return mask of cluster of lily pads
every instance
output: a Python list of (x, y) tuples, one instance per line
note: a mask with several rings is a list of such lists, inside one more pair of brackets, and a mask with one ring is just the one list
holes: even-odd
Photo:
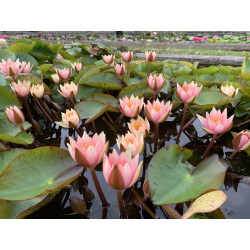
[[(145, 51), (145, 60), (137, 60), (131, 52), (115, 53), (101, 44), (78, 44), (71, 46), (43, 42), (35, 39), (18, 39), (15, 43), (0, 52), (0, 177), (0, 218), (23, 218), (37, 210), (54, 199), (60, 190), (68, 190), (89, 171), (103, 207), (108, 207), (109, 203), (95, 170), (101, 168), (105, 180), (116, 192), (121, 217), (126, 218), (127, 214), (124, 208), (123, 190), (132, 190), (140, 206), (153, 218), (158, 218), (154, 212), (157, 207), (161, 207), (170, 218), (213, 218), (222, 211), (218, 209), (226, 200), (227, 196), (220, 188), (225, 178), (227, 161), (239, 154), (250, 154), (250, 132), (244, 128), (249, 124), (250, 104), (250, 60), (247, 56), (241, 68), (222, 65), (198, 68), (199, 62), (192, 63), (181, 61), (157, 61), (157, 52)], [(188, 163), (192, 157), (192, 150), (180, 147), (186, 135), (194, 142), (201, 139), (195, 130), (187, 134), (196, 118), (200, 119), (200, 124), (206, 133), (205, 137), (211, 139), (203, 153), (196, 162), (196, 168)], [(223, 157), (211, 153), (215, 141), (219, 141), (224, 135), (231, 138), (229, 144), (230, 154)], [(71, 209), (77, 213), (92, 213), (85, 206), (91, 199), (82, 192), (83, 198), (74, 197), (70, 199)], [(63, 129), (66, 133), (64, 143), (56, 146), (48, 145), (42, 138), (57, 136)], [(168, 204), (187, 205), (187, 211), (178, 212)], [(139, 182), (143, 188), (143, 197), (138, 197), (136, 189)], [(176, 122), (170, 117), (177, 112), (183, 115), (176, 116)], [(173, 130), (170, 123), (178, 125)], [(147, 206), (149, 201), (153, 208)]]

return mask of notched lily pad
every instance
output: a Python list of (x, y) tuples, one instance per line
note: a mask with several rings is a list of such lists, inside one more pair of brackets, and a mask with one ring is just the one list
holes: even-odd
[(217, 154), (203, 160), (192, 172), (192, 166), (184, 162), (193, 155), (189, 149), (181, 148), (177, 144), (173, 144), (168, 147), (160, 149), (153, 157), (149, 164), (149, 169), (148, 176), (151, 195), (153, 202), (158, 205), (178, 203), (193, 199), (210, 190), (219, 189), (224, 180), (226, 168), (219, 159)]

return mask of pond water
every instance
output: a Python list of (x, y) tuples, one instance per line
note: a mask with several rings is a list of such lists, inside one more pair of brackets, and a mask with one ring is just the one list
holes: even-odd
[[(72, 188), (68, 190), (61, 190), (54, 200), (26, 218), (92, 218), (96, 219), (103, 218), (113, 219), (120, 217), (115, 190), (110, 187), (106, 182), (101, 171), (102, 167), (100, 163), (96, 169), (99, 180), (105, 195), (111, 206), (102, 209), (101, 202), (96, 192), (89, 170), (84, 171), (84, 176), (80, 176), (73, 184)], [(226, 201), (221, 208), (226, 218), (250, 218), (250, 201), (249, 197), (250, 187), (250, 157), (244, 152), (239, 152), (232, 161), (228, 157), (232, 151), (231, 145), (232, 137), (229, 132), (216, 141), (209, 154), (218, 154), (221, 159), (228, 168), (225, 180), (221, 187), (228, 197)], [(209, 142), (210, 137), (201, 128), (201, 124), (197, 118), (181, 135), (179, 146), (193, 150), (193, 155), (188, 162), (195, 166), (201, 161), (201, 156), (204, 152)], [(174, 139), (178, 132), (182, 116), (182, 108), (174, 110), (170, 115), (166, 122), (160, 124), (159, 143), (159, 148), (165, 146), (176, 143)], [(37, 137), (41, 144), (40, 146), (56, 146), (67, 149), (66, 144), (73, 131), (61, 129), (58, 126), (50, 127), (45, 128), (43, 136)], [(151, 218), (149, 214), (143, 209), (130, 188), (123, 192), (123, 198), (126, 204), (125, 210), (129, 218)], [(153, 153), (154, 134), (152, 132), (146, 140), (146, 156), (144, 152), (139, 159), (144, 161), (143, 166), (144, 170), (134, 188), (137, 194), (143, 199), (142, 185), (147, 175), (147, 166), (152, 157)], [(75, 213), (71, 208), (69, 202), (69, 198), (73, 196), (81, 198), (86, 197), (90, 195), (91, 189), (96, 198), (91, 201), (86, 203), (89, 213), (85, 215)], [(96, 128), (98, 133), (105, 131), (107, 140), (110, 142), (110, 148), (116, 147), (116, 134), (104, 121), (102, 116), (95, 121)], [(125, 134), (127, 130), (127, 123), (129, 119), (124, 117), (119, 121), (117, 113), (109, 113), (114, 122), (113, 125), (118, 134)], [(153, 209), (159, 218), (168, 218), (160, 207), (154, 207), (152, 203), (144, 200), (147, 206)], [(92, 125), (90, 124), (83, 128), (91, 134)], [(247, 125), (243, 125), (240, 130), (247, 128)], [(186, 122), (193, 116), (188, 115)], [(231, 130), (238, 132), (238, 127)], [(184, 212), (188, 207), (184, 206)], [(151, 130), (154, 131), (153, 123)], [(175, 205), (170, 206), (175, 207)]]

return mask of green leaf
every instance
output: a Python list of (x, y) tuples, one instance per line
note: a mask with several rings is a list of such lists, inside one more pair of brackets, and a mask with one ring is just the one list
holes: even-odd
[(209, 190), (219, 189), (224, 180), (226, 168), (221, 162), (218, 157), (218, 155), (214, 155), (205, 159), (192, 171), (192, 166), (184, 162), (193, 155), (191, 151), (180, 147), (176, 144), (173, 144), (168, 147), (160, 149), (153, 157), (149, 164), (149, 169), (148, 176), (151, 195), (154, 204), (167, 204), (178, 203), (193, 199), (199, 196), (203, 193)]
[(82, 62), (86, 65), (90, 65), (93, 64), (98, 60), (94, 57), (90, 57), (89, 55), (85, 55), (81, 57), (76, 61), (81, 62)]
[[(129, 64), (131, 65), (131, 69), (133, 69), (137, 71), (140, 71), (147, 74), (148, 73), (149, 63), (145, 62), (141, 62), (143, 63), (135, 64)], [(151, 63), (150, 72), (150, 73), (155, 72), (161, 72), (161, 71), (163, 67), (163, 66), (162, 62), (158, 61), (155, 61)]]
[(190, 74), (192, 70), (192, 69), (186, 66), (184, 66), (182, 67), (176, 71), (173, 72), (173, 75), (176, 77)]
[(0, 50), (0, 62), (2, 62), (2, 59), (6, 61), (8, 60), (9, 57), (12, 61), (15, 61), (16, 57), (14, 53), (10, 51), (6, 50)]
[(60, 50), (60, 54), (63, 58), (68, 60), (72, 63), (76, 62), (76, 59), (73, 57), (75, 56), (73, 56), (67, 52), (63, 50)]
[(117, 107), (118, 101), (114, 96), (106, 94), (100, 93), (96, 94), (94, 94), (88, 97), (87, 100), (92, 100), (104, 103), (105, 104), (110, 103), (113, 107)]
[(103, 89), (102, 88), (98, 88), (87, 86), (88, 85), (79, 84), (78, 87), (78, 92), (76, 96), (75, 95), (75, 99), (81, 99), (86, 98), (94, 94), (101, 93), (103, 92)]
[(26, 200), (52, 193), (61, 189), (77, 178), (81, 173), (83, 169), (82, 167), (76, 165), (76, 164), (71, 157), (68, 151), (57, 147), (42, 147), (30, 150), (21, 154), (12, 160), (3, 171), (0, 177), (0, 199), (11, 200)]
[(10, 51), (14, 53), (26, 53), (28, 54), (32, 51), (36, 44), (36, 42), (32, 42), (31, 44), (27, 44), (18, 42), (18, 39), (17, 41), (8, 47), (8, 51)]
[(187, 76), (183, 75), (184, 76), (179, 76), (174, 79), (175, 82), (178, 83), (182, 83), (186, 82), (189, 83), (193, 81), (191, 80), (193, 80), (191, 76)]
[(88, 120), (84, 123), (88, 123), (92, 121), (93, 121), (99, 117), (105, 112), (107, 111), (120, 112), (114, 108), (112, 110), (112, 106), (108, 103), (104, 103), (96, 101), (83, 101), (79, 103), (77, 103), (74, 107), (76, 111), (77, 111), (80, 116), (81, 119), (86, 119)]
[(197, 69), (198, 70), (194, 70), (193, 69), (192, 74), (198, 74), (196, 75), (205, 74), (213, 74), (217, 72), (218, 71), (218, 67), (214, 66), (209, 66), (209, 67)]
[(250, 60), (249, 56), (246, 56), (243, 62), (241, 72), (242, 73), (250, 72)]
[(19, 219), (24, 218), (34, 212), (38, 210), (43, 206), (45, 205), (53, 199), (56, 193), (57, 192), (44, 196), (38, 197), (33, 199), (21, 201), (16, 201), (0, 200), (0, 219)]
[(143, 81), (141, 79), (135, 78), (130, 78), (130, 76), (129, 75), (125, 75), (124, 80), (127, 86), (137, 84), (139, 84)]
[(3, 86), (0, 86), (0, 110), (4, 110), (6, 108), (10, 106), (14, 106), (14, 105), (18, 107), (22, 107), (21, 106), (18, 100), (15, 95), (8, 90)]
[(44, 64), (42, 65), (41, 65), (36, 68), (37, 70), (41, 70), (43, 74), (46, 74), (48, 70), (49, 71), (56, 71), (54, 69), (54, 65), (52, 64)]
[(81, 71), (79, 73), (75, 80), (75, 83), (81, 84), (85, 82), (89, 77), (95, 74), (100, 72), (100, 69), (95, 67), (83, 67), (85, 68)]
[(195, 105), (192, 105), (192, 108), (203, 109), (209, 109), (215, 107), (224, 106), (222, 105), (228, 104), (232, 102), (233, 98), (229, 97), (222, 93), (218, 91), (202, 91), (196, 100), (194, 101)]
[(98, 73), (91, 76), (85, 81), (83, 82), (80, 79), (80, 83), (83, 83), (86, 85), (90, 86), (95, 87), (112, 90), (118, 90), (122, 89), (122, 83), (121, 85), (119, 78), (115, 75), (110, 73), (106, 73), (104, 72), (102, 73)]
[(19, 59), (21, 63), (22, 62), (24, 61), (28, 63), (30, 62), (30, 66), (34, 65), (33, 66), (35, 69), (38, 65), (38, 63), (34, 57), (30, 55), (23, 53), (16, 53), (16, 59)]
[(0, 73), (0, 86), (11, 86), (9, 84), (5, 79), (6, 76)]
[(219, 190), (215, 190), (207, 193), (199, 197), (192, 203), (187, 211), (183, 214), (182, 219), (186, 219), (190, 217), (194, 214), (199, 213), (208, 213), (214, 211), (218, 208), (226, 201), (227, 197), (227, 196), (223, 191)]

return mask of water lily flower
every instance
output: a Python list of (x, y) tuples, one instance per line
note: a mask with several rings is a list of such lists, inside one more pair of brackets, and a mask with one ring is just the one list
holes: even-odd
[(121, 41), (126, 41), (127, 40), (126, 37), (124, 37), (119, 40)]
[(154, 99), (153, 103), (152, 103), (148, 101), (147, 104), (148, 105), (144, 104), (144, 108), (146, 113), (147, 118), (151, 121), (155, 123), (159, 123), (164, 122), (167, 118), (172, 108), (172, 105), (169, 100), (165, 105), (164, 102), (165, 101), (160, 102), (158, 98), (156, 101)]
[(60, 76), (59, 78), (58, 74), (52, 74), (51, 77), (53, 82), (57, 84), (59, 84), (61, 81)]
[(215, 134), (224, 133), (230, 130), (232, 126), (233, 122), (233, 119), (234, 115), (233, 115), (229, 118), (227, 118), (227, 109), (224, 110), (222, 114), (220, 110), (217, 111), (213, 106), (212, 112), (211, 110), (210, 115), (207, 111), (206, 114), (206, 118), (203, 117), (197, 114), (197, 116), (202, 124), (205, 126), (201, 128), (209, 134)]
[(198, 87), (197, 83), (194, 84), (193, 80), (192, 82), (188, 84), (185, 81), (182, 87), (177, 83), (177, 88), (176, 92), (178, 99), (185, 103), (190, 103), (192, 102), (199, 96), (203, 86), (199, 87)]
[(65, 85), (60, 85), (61, 92), (58, 88), (58, 92), (64, 97), (67, 98), (71, 99), (69, 98), (74, 98), (78, 92), (78, 85), (73, 82), (69, 83), (71, 84), (65, 83), (63, 84)]
[(2, 61), (0, 64), (0, 73), (6, 75), (8, 75), (14, 77), (19, 74), (22, 73), (28, 73), (32, 70), (33, 66), (33, 64), (31, 68), (30, 65), (30, 63), (27, 64), (27, 63), (23, 61), (22, 63), (21, 63), (18, 58), (16, 61), (12, 61), (9, 57), (6, 61), (2, 59)]
[(61, 60), (64, 59), (62, 55), (59, 53), (58, 53), (56, 57), (57, 60)]
[(21, 38), (23, 36), (21, 35), (17, 35), (18, 38)]
[(133, 157), (138, 154), (141, 154), (144, 148), (144, 141), (143, 134), (139, 135), (130, 133), (131, 132), (127, 132), (125, 136), (123, 135), (120, 137), (118, 134), (117, 143), (118, 147), (121, 151), (125, 151), (129, 149), (130, 149), (131, 155)]
[(117, 75), (122, 76), (125, 72), (125, 65), (123, 64), (119, 65), (118, 63), (115, 67), (115, 73), (116, 71)]
[(146, 62), (149, 62), (150, 63), (154, 61), (157, 55), (157, 52), (153, 51), (154, 52), (150, 51), (145, 51), (145, 58)]
[(30, 88), (30, 94), (34, 97), (39, 99), (43, 97), (45, 93), (45, 89), (43, 85), (44, 84), (35, 84), (37, 85), (32, 85)]
[(239, 88), (235, 89), (232, 85), (228, 86), (229, 85), (223, 86), (222, 84), (221, 88), (221, 92), (225, 94), (230, 97), (233, 97), (237, 95), (239, 90)]
[(62, 127), (67, 128), (75, 128), (79, 125), (80, 121), (80, 117), (78, 113), (73, 109), (69, 110), (67, 108), (66, 113), (61, 112), (62, 118), (62, 122), (54, 122), (56, 123)]
[(119, 156), (115, 149), (113, 149), (113, 151), (108, 157), (105, 153), (104, 155), (103, 162), (103, 171), (104, 177), (106, 181), (110, 186), (116, 190), (122, 190), (132, 186), (138, 179), (141, 171), (142, 165), (142, 160), (138, 166), (139, 157), (139, 153), (133, 158), (132, 159), (131, 154), (129, 150), (128, 150), (124, 153), (123, 151)]
[(232, 142), (234, 149), (239, 150), (237, 151), (244, 150), (245, 150), (249, 148), (250, 146), (250, 133), (249, 131), (245, 131), (243, 130), (237, 134), (234, 138)]
[(115, 56), (113, 55), (106, 55), (102, 56), (103, 61), (109, 66), (114, 66), (115, 58)]
[(247, 40), (250, 40), (250, 37), (248, 37)]
[(77, 72), (80, 72), (81, 71), (83, 67), (82, 63), (74, 63), (70, 66)]
[(71, 70), (67, 68), (63, 68), (65, 69), (57, 69), (56, 71), (61, 80), (65, 82), (68, 81), (71, 75)]
[(154, 91), (156, 91), (160, 89), (163, 85), (166, 79), (167, 78), (165, 78), (160, 74), (157, 78), (157, 75), (155, 74), (153, 75), (149, 75), (151, 76), (147, 77), (147, 82), (149, 87)]
[(7, 43), (7, 42), (4, 38), (0, 38), (0, 45), (6, 45)]
[(157, 32), (154, 32), (152, 33), (154, 37), (155, 36), (157, 35)]
[(30, 86), (31, 82), (29, 81), (25, 81), (25, 79), (22, 83), (19, 79), (18, 82), (18, 83), (13, 82), (11, 85), (12, 90), (19, 96), (21, 97), (25, 97), (29, 95), (30, 91)]
[(203, 36), (202, 38), (203, 40), (207, 40), (208, 38), (208, 36)]
[(76, 141), (70, 137), (70, 143), (67, 144), (71, 157), (80, 165), (90, 169), (94, 169), (101, 161), (102, 163), (104, 153), (107, 153), (109, 142), (107, 141), (106, 143), (106, 137), (103, 131), (99, 136), (96, 132), (91, 138), (84, 130), (83, 136), (81, 138), (79, 135), (77, 141)]
[(137, 119), (131, 119), (129, 124), (128, 122), (128, 124), (129, 130), (134, 134), (141, 135), (142, 133), (143, 137), (146, 137), (146, 134), (147, 136), (150, 130), (150, 125), (148, 120), (146, 116), (145, 120), (140, 116), (138, 116)]
[(8, 37), (8, 35), (2, 35), (2, 38), (7, 39)]
[(129, 99), (127, 96), (122, 99), (119, 99), (121, 108), (118, 109), (124, 114), (122, 115), (127, 116), (132, 118), (138, 116), (142, 108), (144, 103), (144, 99), (143, 96), (140, 100), (138, 96), (134, 97), (134, 95), (132, 95)]
[(23, 113), (18, 107), (14, 106), (15, 107), (10, 106), (9, 108), (6, 108), (5, 112), (7, 116), (7, 118), (9, 121), (17, 126), (23, 126), (24, 122), (25, 122), (25, 118)]
[(53, 34), (49, 34), (50, 37), (53, 37)]
[(213, 38), (216, 39), (220, 37), (218, 35), (214, 35)]
[(133, 58), (133, 52), (132, 51), (130, 52), (123, 52), (121, 53), (122, 59), (125, 63), (129, 63)]

